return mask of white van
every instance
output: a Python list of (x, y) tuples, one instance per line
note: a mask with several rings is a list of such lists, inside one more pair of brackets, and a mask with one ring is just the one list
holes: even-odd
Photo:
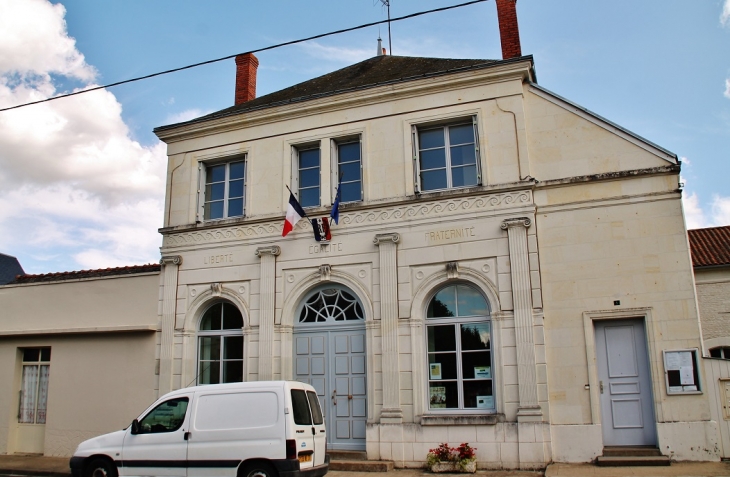
[(319, 402), (313, 387), (307, 384), (291, 381), (262, 381), (190, 387), (171, 392), (160, 398), (125, 429), (81, 442), (69, 463), (74, 477), (160, 476), (185, 477), (320, 477), (327, 473), (329, 465), (326, 455), (326, 430)]

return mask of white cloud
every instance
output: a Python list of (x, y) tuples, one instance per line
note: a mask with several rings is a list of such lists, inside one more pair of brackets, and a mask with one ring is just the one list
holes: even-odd
[(714, 195), (712, 205), (711, 203), (712, 224), (715, 226), (721, 226), (730, 225), (730, 197), (725, 197)]
[(724, 96), (729, 99), (730, 99), (730, 78), (729, 78), (725, 80), (725, 87)]
[[(110, 91), (101, 90), (94, 92), (0, 113), (0, 229), (6, 231), (0, 238), (0, 250), (17, 256), (24, 255), (74, 268), (93, 268), (156, 261), (161, 237), (156, 231), (162, 224), (166, 160), (164, 143), (145, 147), (133, 139), (121, 116), (121, 105)], [(64, 6), (43, 0), (0, 0), (0, 98), (0, 106), (8, 106), (45, 98), (57, 94), (51, 75), (60, 75), (83, 83), (83, 88), (89, 87), (95, 76), (95, 69), (87, 64), (66, 31)], [(51, 271), (30, 268), (34, 273)], [(62, 262), (57, 257), (73, 257)]]
[(213, 111), (205, 111), (195, 108), (186, 110), (170, 115), (165, 119), (164, 124), (173, 124), (188, 121), (208, 114)]
[(688, 194), (684, 193), (682, 197), (686, 225), (687, 229), (694, 229), (706, 227), (708, 223), (704, 215), (704, 213), (699, 203), (699, 199), (696, 193)]
[(375, 45), (371, 50), (352, 48), (329, 46), (323, 45), (315, 41), (311, 41), (300, 45), (308, 55), (318, 59), (331, 61), (348, 64), (354, 64), (377, 55)]
[(720, 17), (720, 21), (723, 26), (727, 26), (730, 22), (730, 0), (725, 0), (722, 11)]

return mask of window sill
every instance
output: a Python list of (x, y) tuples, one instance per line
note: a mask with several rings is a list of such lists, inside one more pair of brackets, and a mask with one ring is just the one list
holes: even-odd
[(420, 423), (423, 426), (450, 425), (493, 425), (505, 421), (505, 415), (501, 413), (494, 413), (496, 414), (480, 415), (422, 415)]

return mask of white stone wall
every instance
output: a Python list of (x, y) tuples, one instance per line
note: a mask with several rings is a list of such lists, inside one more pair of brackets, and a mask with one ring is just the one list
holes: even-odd
[(708, 347), (721, 346), (730, 346), (730, 267), (715, 269), (695, 269), (695, 278), (697, 294), (703, 337)]

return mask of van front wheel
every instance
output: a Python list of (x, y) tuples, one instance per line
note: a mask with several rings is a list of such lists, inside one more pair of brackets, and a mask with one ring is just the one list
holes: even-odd
[(108, 460), (103, 458), (96, 458), (89, 463), (86, 467), (85, 477), (118, 477), (116, 466)]
[(239, 475), (239, 477), (278, 477), (278, 473), (276, 471), (270, 464), (263, 462), (256, 462), (252, 463), (246, 464)]

